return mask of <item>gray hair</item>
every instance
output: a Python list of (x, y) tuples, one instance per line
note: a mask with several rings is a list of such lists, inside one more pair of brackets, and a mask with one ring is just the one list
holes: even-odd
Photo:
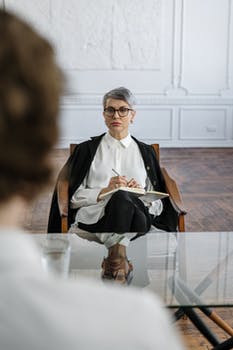
[(135, 97), (134, 96), (129, 89), (128, 89), (124, 87), (118, 87), (120, 88), (116, 88), (106, 93), (103, 97), (103, 107), (105, 107), (108, 99), (112, 99), (121, 100), (125, 101), (130, 107), (133, 107), (136, 103)]

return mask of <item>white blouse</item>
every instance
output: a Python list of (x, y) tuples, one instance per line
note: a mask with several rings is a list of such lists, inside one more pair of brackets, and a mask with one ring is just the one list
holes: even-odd
[[(97, 198), (101, 189), (108, 186), (109, 181), (111, 177), (115, 176), (112, 170), (113, 168), (120, 174), (129, 180), (133, 178), (144, 188), (148, 190), (152, 189), (152, 186), (147, 176), (143, 160), (137, 144), (129, 134), (126, 138), (119, 140), (115, 139), (107, 132), (103, 137), (99, 145), (89, 171), (80, 187), (76, 190), (71, 199), (71, 208), (80, 208), (77, 213), (75, 223), (81, 222), (87, 224), (92, 224), (97, 222), (104, 214), (104, 209), (109, 199), (109, 197), (97, 202)], [(158, 215), (162, 212), (162, 203), (160, 199), (151, 204), (143, 202), (148, 206), (150, 206), (149, 211), (151, 214)]]

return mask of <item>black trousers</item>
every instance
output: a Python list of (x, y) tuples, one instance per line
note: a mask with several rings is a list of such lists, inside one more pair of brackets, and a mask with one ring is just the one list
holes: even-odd
[(124, 191), (119, 190), (112, 195), (105, 208), (105, 213), (103, 217), (96, 223), (90, 225), (82, 223), (78, 223), (79, 228), (91, 232), (95, 233), (100, 232), (113, 232), (118, 233), (133, 232), (144, 233), (148, 232), (151, 226), (153, 216), (149, 213), (148, 209), (138, 197), (131, 193)]

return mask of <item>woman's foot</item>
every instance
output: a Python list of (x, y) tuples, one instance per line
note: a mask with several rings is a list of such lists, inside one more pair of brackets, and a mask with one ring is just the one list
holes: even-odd
[(127, 283), (129, 284), (132, 279), (132, 274), (133, 266), (127, 258), (126, 253), (126, 247), (123, 245), (117, 244), (109, 248), (108, 257), (103, 259), (102, 266), (102, 278), (108, 280), (113, 280), (118, 283), (123, 284)]

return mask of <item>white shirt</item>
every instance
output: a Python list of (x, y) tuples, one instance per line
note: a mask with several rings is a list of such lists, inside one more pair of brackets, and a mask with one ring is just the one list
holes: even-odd
[[(110, 178), (115, 175), (111, 169), (115, 169), (119, 174), (126, 176), (129, 181), (133, 177), (143, 188), (152, 189), (145, 169), (144, 162), (137, 144), (129, 134), (126, 138), (119, 140), (115, 139), (107, 132), (103, 137), (99, 145), (89, 171), (80, 187), (76, 190), (71, 199), (71, 208), (80, 208), (76, 216), (75, 223), (80, 222), (88, 224), (96, 223), (104, 214), (104, 210), (109, 198), (97, 202), (97, 198), (101, 189), (108, 186)], [(162, 211), (162, 202), (158, 200), (151, 205), (149, 210), (151, 214), (160, 215)]]
[(160, 303), (155, 296), (142, 291), (116, 287), (109, 287), (86, 280), (64, 280), (47, 277), (41, 269), (40, 256), (31, 237), (27, 234), (15, 231), (0, 231), (0, 350), (65, 350), (91, 350), (95, 349), (108, 350), (117, 350), (122, 349), (133, 350), (152, 349), (174, 350), (183, 349), (171, 325), (166, 310), (162, 308)]

